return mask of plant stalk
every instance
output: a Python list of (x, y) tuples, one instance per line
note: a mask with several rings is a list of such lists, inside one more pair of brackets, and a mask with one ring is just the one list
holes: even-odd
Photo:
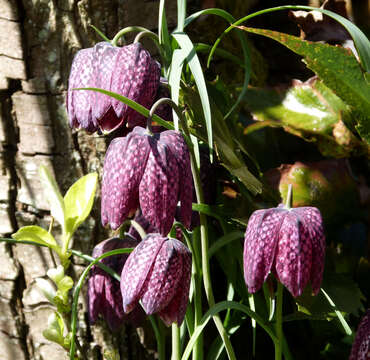
[(180, 360), (181, 358), (181, 349), (180, 334), (180, 330), (179, 326), (175, 323), (173, 324), (172, 325), (172, 351), (171, 360)]
[(278, 341), (274, 342), (275, 346), (275, 360), (281, 360), (282, 358), (282, 351), (283, 343), (284, 335), (283, 337), (282, 319), (282, 315), (283, 293), (283, 285), (278, 281), (277, 289), (276, 306), (276, 332), (277, 340)]

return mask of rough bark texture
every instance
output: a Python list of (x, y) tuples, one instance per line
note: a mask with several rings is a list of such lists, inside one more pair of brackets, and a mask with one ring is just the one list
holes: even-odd
[[(39, 164), (46, 164), (55, 175), (63, 193), (77, 178), (93, 170), (101, 174), (101, 166), (107, 144), (106, 139), (81, 132), (72, 132), (68, 125), (64, 101), (69, 71), (73, 56), (80, 48), (89, 47), (101, 40), (88, 25), (93, 24), (102, 30), (110, 39), (121, 28), (132, 25), (140, 25), (154, 30), (157, 25), (158, 1), (130, 0), (0, 0), (0, 166), (0, 236), (8, 236), (22, 226), (34, 224), (47, 228), (51, 219), (38, 175)], [(42, 333), (53, 310), (35, 288), (35, 278), (46, 277), (46, 270), (54, 266), (48, 250), (26, 245), (9, 246), (0, 242), (0, 360), (47, 359), (59, 360), (68, 358), (64, 350), (43, 338)], [(126, 326), (119, 334), (112, 336), (107, 332), (103, 323), (90, 327), (86, 320), (86, 305), (82, 295), (79, 315), (79, 341), (83, 349), (83, 357), (90, 359), (101, 359), (103, 350), (113, 346), (119, 348), (122, 359), (144, 359), (153, 357), (154, 342), (142, 328), (139, 332)], [(90, 254), (93, 246), (107, 235), (100, 225), (99, 214), (99, 199), (96, 199), (93, 215), (80, 229), (75, 237), (75, 247)], [(176, 6), (176, 1), (168, 1), (169, 26), (174, 25)], [(70, 272), (72, 276), (80, 275), (82, 267), (78, 259), (73, 259), (74, 264)]]

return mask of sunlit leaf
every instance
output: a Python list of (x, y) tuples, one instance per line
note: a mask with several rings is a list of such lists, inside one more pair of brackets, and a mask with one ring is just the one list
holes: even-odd
[(97, 178), (97, 173), (93, 173), (86, 175), (75, 182), (68, 190), (64, 198), (65, 209), (66, 219), (66, 229), (68, 233), (72, 234), (82, 222), (86, 219), (90, 212), (92, 208), (94, 200), (98, 177)]
[(33, 226), (26, 226), (19, 229), (16, 233), (12, 234), (12, 238), (18, 240), (23, 240), (32, 242), (52, 248), (57, 248), (57, 244), (53, 236), (47, 231), (41, 227), (32, 225)]

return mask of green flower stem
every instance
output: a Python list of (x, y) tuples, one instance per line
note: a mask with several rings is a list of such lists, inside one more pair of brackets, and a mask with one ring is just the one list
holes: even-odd
[(277, 289), (276, 306), (276, 333), (277, 341), (274, 342), (275, 346), (275, 360), (281, 360), (282, 358), (283, 338), (284, 338), (283, 334), (282, 323), (282, 315), (283, 293), (283, 285), (278, 281)]
[(293, 197), (293, 193), (292, 184), (289, 184), (288, 187), (286, 199), (285, 206), (287, 209), (291, 209), (292, 207)]
[(78, 299), (80, 291), (85, 280), (91, 268), (95, 265), (101, 260), (105, 258), (110, 256), (119, 254), (130, 253), (133, 249), (118, 249), (105, 253), (90, 263), (85, 269), (79, 279), (76, 285), (73, 297), (72, 310), (71, 334), (70, 353), (70, 360), (75, 360), (75, 349), (76, 345), (75, 340), (77, 329), (77, 325)]
[(156, 321), (154, 316), (152, 315), (150, 315), (148, 316), (152, 326), (156, 339), (157, 343), (157, 347), (158, 355), (159, 360), (165, 360), (165, 347), (164, 338), (161, 333), (160, 329), (159, 329)]
[(180, 333), (180, 329), (178, 325), (174, 323), (173, 325), (172, 323), (172, 351), (171, 360), (180, 360), (181, 358), (181, 350)]
[(117, 46), (118, 40), (126, 34), (132, 32), (138, 32), (149, 31), (147, 28), (138, 26), (130, 26), (120, 30), (114, 37), (111, 42), (111, 43), (113, 46)]
[[(210, 272), (210, 268), (208, 250), (208, 233), (207, 218), (203, 213), (199, 213), (200, 219), (201, 245), (201, 254), (203, 277), (203, 282), (205, 291), (209, 306), (214, 307), (215, 303), (212, 287)], [(196, 165), (195, 155), (193, 150), (193, 146), (189, 146), (191, 166), (194, 183), (198, 204), (204, 203), (204, 199), (201, 184), (200, 175)], [(213, 315), (213, 319), (225, 346), (228, 356), (230, 360), (236, 360), (236, 357), (228, 335), (218, 314)], [(167, 101), (173, 108), (177, 114), (181, 122), (185, 134), (190, 138), (190, 134), (185, 120), (178, 106), (171, 100), (171, 102)]]

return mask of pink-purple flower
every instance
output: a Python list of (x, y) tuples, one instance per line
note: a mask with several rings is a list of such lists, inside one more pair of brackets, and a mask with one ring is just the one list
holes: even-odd
[(281, 283), (285, 285), (294, 297), (300, 296), (310, 280), (313, 292), (317, 294), (320, 288), (323, 276), (325, 252), (325, 240), (322, 219), (319, 209), (312, 207), (301, 207), (288, 209), (281, 205), (276, 208), (255, 211), (250, 217), (245, 235), (244, 254), (244, 277), (250, 293), (254, 293), (260, 289), (270, 272), (274, 274)]
[(139, 307), (138, 302), (140, 301), (145, 311), (148, 315), (157, 313), (167, 326), (175, 322), (179, 325), (183, 322), (188, 301), (191, 272), (191, 254), (187, 247), (180, 241), (175, 239), (163, 237), (159, 234), (149, 234), (134, 250), (130, 255), (122, 271), (121, 278), (121, 288), (123, 303), (123, 308), (126, 314)]
[(124, 221), (128, 217), (134, 214), (139, 206), (145, 218), (163, 235), (167, 235), (173, 224), (177, 203), (181, 201), (180, 219), (186, 227), (190, 227), (192, 199), (192, 183), (189, 151), (182, 135), (178, 132), (170, 130), (158, 134), (150, 135), (144, 128), (136, 127), (130, 134), (125, 137), (113, 139), (107, 151), (104, 163), (102, 187), (101, 215), (103, 227), (109, 223), (113, 229), (117, 229)]
[(368, 309), (366, 313), (362, 319), (357, 330), (355, 339), (353, 343), (349, 360), (370, 360), (370, 309)]
[[(120, 290), (120, 283), (110, 275), (96, 265), (91, 268), (88, 283), (88, 307), (89, 319), (92, 324), (95, 323), (100, 315), (106, 320), (111, 330), (116, 330), (121, 326), (123, 321), (129, 321), (137, 325), (143, 319), (144, 313), (139, 307), (132, 313), (128, 315), (124, 314), (122, 306), (122, 298)], [(96, 258), (109, 251), (122, 248), (129, 248), (137, 246), (138, 242), (132, 239), (110, 238), (99, 243), (93, 250), (92, 256)], [(129, 254), (121, 254), (104, 258), (100, 261), (106, 265), (119, 274), (120, 274)]]
[(123, 103), (102, 93), (82, 90), (71, 90), (75, 88), (92, 87), (105, 89), (125, 96), (139, 103), (147, 108), (151, 106), (157, 94), (160, 75), (160, 66), (158, 62), (151, 58), (150, 54), (138, 43), (131, 44), (123, 47), (116, 47), (107, 42), (100, 42), (92, 48), (84, 49), (77, 52), (72, 64), (67, 95), (67, 108), (71, 127), (83, 128), (90, 132), (94, 132), (98, 129), (107, 133), (124, 126), (131, 127), (145, 123), (145, 118), (140, 114)]

